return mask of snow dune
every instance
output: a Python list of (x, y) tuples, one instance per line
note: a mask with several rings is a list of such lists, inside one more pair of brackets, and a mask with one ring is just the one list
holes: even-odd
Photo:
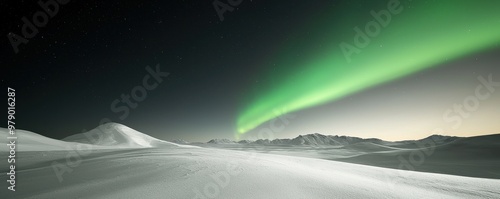
[(491, 135), (486, 135), (456, 139), (456, 140), (442, 144), (437, 144), (433, 147), (425, 149), (414, 148), (377, 151), (345, 158), (335, 159), (339, 161), (362, 164), (390, 168), (399, 168), (401, 164), (399, 157), (409, 160), (411, 156), (416, 157), (418, 153), (422, 154), (423, 150), (432, 151), (432, 155), (424, 154), (423, 159), (419, 165), (414, 167), (416, 171), (448, 174), (464, 176), (500, 179), (500, 156), (497, 154), (500, 149), (500, 134), (495, 134)]
[[(119, 124), (113, 123), (98, 131), (94, 130), (66, 138), (72, 142), (58, 141), (32, 133), (20, 131), (24, 136), (20, 142), (25, 142), (25, 146), (50, 149), (63, 147), (67, 144), (76, 144), (83, 143), (97, 147), (102, 147), (107, 150), (100, 150), (68, 160), (68, 155), (72, 151), (24, 151), (19, 154), (17, 164), (17, 192), (11, 192), (5, 188), (0, 190), (1, 198), (104, 198), (108, 199), (121, 198), (148, 198), (197, 199), (220, 198), (224, 199), (247, 198), (268, 198), (279, 199), (302, 198), (306, 199), (327, 198), (500, 198), (500, 179), (488, 179), (399, 170), (317, 159), (211, 148), (185, 147), (156, 139)], [(65, 164), (72, 172), (66, 172), (58, 179), (53, 166), (54, 161)], [(0, 155), (5, 156), (6, 152), (0, 151)], [(74, 164), (76, 158), (80, 160), (78, 164)], [(92, 136), (97, 139), (87, 139)]]
[[(120, 149), (139, 148), (162, 147), (195, 147), (193, 146), (181, 145), (154, 138), (121, 124), (115, 123), (106, 123), (95, 128), (87, 132), (73, 135), (65, 138), (61, 141), (43, 136), (36, 133), (24, 130), (16, 130), (17, 142), (17, 151), (43, 151), (66, 150), (70, 150), (74, 149), (78, 146), (79, 148), (104, 149)], [(4, 128), (0, 128), (0, 143), (7, 143), (8, 129)], [(0, 152), (9, 150), (7, 147), (1, 147)]]
[[(16, 151), (47, 151), (62, 150), (66, 150), (74, 144), (58, 140), (53, 139), (29, 131), (21, 130), (16, 130), (16, 134), (13, 136), (17, 137), (16, 144)], [(11, 135), (8, 134), (9, 130), (5, 128), (0, 128), (0, 143), (8, 143), (7, 137)], [(10, 149), (7, 147), (0, 147), (0, 152), (4, 151), (8, 151)]]
[(69, 142), (76, 142), (80, 143), (96, 145), (101, 146), (112, 146), (118, 148), (137, 148), (160, 147), (177, 147), (180, 145), (173, 143), (154, 138), (124, 125), (116, 123), (106, 123), (94, 129), (84, 133), (78, 134), (73, 135), (65, 138), (62, 140)]
[[(72, 168), (73, 172), (64, 174), (64, 180), (59, 182), (49, 162), (44, 163), (42, 157), (38, 157), (40, 165), (25, 167), (20, 163), (18, 189), (15, 196), (3, 188), (0, 193), (7, 198), (166, 198), (178, 199), (183, 198), (268, 198), (279, 199), (302, 198), (306, 199), (325, 198), (500, 198), (500, 180), (475, 178), (438, 174), (405, 171), (316, 159), (277, 155), (204, 148), (147, 148), (141, 149), (121, 150), (103, 153), (94, 153), (84, 158), (79, 166)], [(51, 155), (60, 155), (63, 160), (65, 153), (58, 151)]]

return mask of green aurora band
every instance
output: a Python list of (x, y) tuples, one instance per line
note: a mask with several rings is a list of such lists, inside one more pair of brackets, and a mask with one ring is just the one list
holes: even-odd
[[(367, 16), (363, 19), (352, 19), (348, 10), (344, 17), (350, 22), (334, 23), (339, 21), (338, 16), (328, 18), (314, 24), (315, 29), (329, 34), (325, 44), (328, 48), (322, 48), (320, 52), (316, 52), (304, 61), (296, 62), (288, 60), (294, 54), (285, 48), (281, 58), (275, 61), (287, 66), (290, 72), (284, 79), (280, 79), (275, 86), (270, 89), (255, 95), (255, 99), (246, 105), (237, 120), (237, 130), (241, 135), (272, 119), (284, 114), (323, 104), (383, 83), (391, 81), (411, 74), (479, 51), (497, 47), (500, 42), (500, 1), (455, 1), (451, 0), (431, 1), (415, 1), (409, 2), (401, 0), (402, 11), (397, 14), (392, 14), (391, 20), (386, 27), (380, 26), (380, 33), (370, 38), (370, 42), (365, 48), (359, 48), (360, 52), (351, 54), (349, 63), (339, 45), (342, 41), (354, 46), (355, 31), (352, 29), (357, 25), (364, 33), (366, 23), (376, 20), (367, 10)], [(387, 0), (385, 5), (373, 11), (387, 10)], [(332, 24), (339, 24), (332, 28)]]

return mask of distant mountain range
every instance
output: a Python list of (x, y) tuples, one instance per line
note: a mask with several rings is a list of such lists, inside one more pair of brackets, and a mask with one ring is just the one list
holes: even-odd
[[(369, 143), (389, 145), (394, 144), (399, 144), (397, 145), (406, 144), (410, 145), (418, 141), (429, 141), (431, 140), (435, 143), (444, 143), (453, 141), (461, 137), (438, 135), (432, 135), (423, 139), (419, 140), (409, 140), (392, 142), (379, 139), (375, 138), (363, 138), (346, 136), (330, 135), (324, 135), (317, 133), (313, 133), (315, 134), (300, 135), (292, 139), (276, 139), (272, 140), (266, 139), (261, 139), (253, 141), (249, 140), (234, 141), (227, 139), (213, 139), (204, 144), (231, 144), (264, 145), (283, 145), (306, 146), (346, 146), (358, 143)], [(183, 140), (173, 140), (172, 142), (180, 144), (203, 144), (201, 143), (190, 143)]]

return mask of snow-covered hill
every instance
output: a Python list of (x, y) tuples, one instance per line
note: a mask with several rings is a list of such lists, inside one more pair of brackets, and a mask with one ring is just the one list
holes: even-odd
[[(52, 161), (48, 161), (43, 158), (65, 159), (66, 153), (50, 153), (45, 157), (27, 153), (20, 156), (18, 167), (19, 190), (14, 193), (0, 188), (0, 194), (4, 198), (104, 198), (108, 199), (121, 198), (165, 198), (169, 199), (194, 198), (248, 199), (253, 198), (293, 199), (298, 198), (316, 199), (323, 198), (500, 198), (500, 180), (476, 178), (389, 169), (318, 159), (236, 151), (206, 148), (179, 148), (148, 148), (137, 150), (120, 150), (97, 153), (82, 157), (81, 164), (62, 175), (63, 181), (59, 181), (51, 165)], [(23, 164), (28, 158), (39, 163), (28, 165)]]
[(77, 134), (64, 138), (63, 141), (89, 144), (101, 146), (112, 146), (118, 148), (134, 148), (163, 147), (176, 147), (180, 145), (173, 143), (157, 139), (126, 126), (118, 123), (107, 123), (102, 125), (101, 125), (96, 128), (84, 133)]
[[(36, 133), (20, 129), (16, 130), (15, 136), (17, 136), (16, 145), (16, 151), (44, 151), (67, 150), (73, 150), (77, 148), (96, 149), (144, 148), (155, 147), (195, 147), (193, 146), (181, 145), (157, 139), (121, 124), (115, 123), (108, 123), (97, 127), (90, 131), (83, 133), (77, 134), (67, 137), (62, 140), (58, 140), (46, 137)], [(8, 143), (7, 139), (8, 135), (8, 129), (4, 128), (0, 128), (0, 143)], [(0, 151), (7, 151), (9, 147), (0, 147)]]
[[(131, 198), (232, 198), (306, 198), (310, 199), (321, 198), (500, 198), (500, 180), (382, 168), (320, 159), (219, 149), (213, 148), (186, 147), (154, 138), (120, 124), (110, 123), (99, 127), (91, 131), (66, 138), (67, 142), (52, 139), (28, 131), (18, 130), (19, 150), (24, 151), (16, 156), (16, 176), (19, 191), (11, 192), (6, 189), (0, 189), (0, 195), (5, 198)], [(455, 151), (463, 160), (458, 166), (477, 164), (496, 157), (499, 135), (493, 135), (459, 140), (455, 142), (439, 145), (426, 162), (432, 161), (431, 157), (448, 162)], [(296, 142), (303, 145), (292, 147), (276, 147), (282, 150), (314, 148), (308, 145), (349, 143), (350, 150), (382, 151), (376, 155), (385, 155), (387, 149), (398, 149), (346, 137), (326, 136), (312, 134), (289, 140), (260, 141), (267, 144)], [(91, 146), (83, 149), (108, 149), (76, 156), (72, 151), (61, 151), (79, 145)], [(251, 146), (251, 144), (237, 144), (229, 140), (215, 140), (214, 143), (234, 143), (232, 144), (213, 144), (223, 146)], [(0, 129), (0, 141), (6, 142), (7, 129)], [(392, 162), (399, 160), (394, 156), (386, 156), (384, 162)], [(442, 137), (434, 137), (440, 141), (447, 140)], [(410, 149), (396, 151), (411, 153)], [(2, 155), (8, 151), (0, 151)], [(473, 169), (466, 172), (478, 171)]]
[(172, 143), (181, 144), (189, 144), (191, 143), (182, 139), (176, 139), (171, 141)]
[(458, 139), (458, 137), (445, 136), (439, 135), (433, 135), (423, 139), (419, 140), (412, 140), (393, 142), (386, 141), (374, 138), (363, 138), (346, 136), (330, 135), (325, 135), (314, 133), (315, 134), (300, 135), (292, 139), (277, 139), (271, 140), (265, 139), (261, 139), (253, 141), (246, 140), (237, 142), (227, 139), (212, 139), (207, 143), (214, 144), (232, 144), (236, 143), (243, 144), (270, 145), (280, 145), (303, 146), (336, 146), (340, 147), (360, 143), (372, 143), (376, 145), (382, 144), (383, 145), (396, 145), (405, 146), (409, 148), (415, 148), (415, 142), (419, 141), (423, 141), (432, 140), (437, 144), (444, 144)]
[(213, 139), (209, 141), (206, 143), (213, 144), (235, 144), (235, 142), (228, 139)]
[[(33, 132), (19, 129), (15, 131), (15, 137), (17, 137), (16, 142), (16, 151), (47, 151), (62, 150), (66, 150), (75, 145), (74, 144), (46, 137)], [(9, 130), (5, 128), (0, 128), (0, 143), (8, 143), (7, 137), (12, 135), (8, 134)], [(7, 151), (9, 147), (0, 147), (0, 151)]]

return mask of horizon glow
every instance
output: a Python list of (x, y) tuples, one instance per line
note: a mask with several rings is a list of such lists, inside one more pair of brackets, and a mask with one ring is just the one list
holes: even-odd
[[(357, 26), (365, 33), (365, 24), (376, 19), (372, 19), (360, 24), (340, 24), (327, 30), (332, 33), (328, 43), (330, 47), (326, 50), (318, 53), (319, 55), (299, 63), (291, 63), (290, 68), (299, 70), (291, 70), (272, 88), (256, 95), (254, 100), (247, 104), (237, 119), (237, 131), (241, 134), (245, 133), (272, 119), (277, 117), (276, 110), (280, 110), (280, 115), (324, 104), (378, 85), (389, 82), (461, 57), (483, 50), (497, 46), (500, 42), (500, 13), (497, 9), (500, 2), (496, 1), (488, 1), (489, 3), (466, 1), (442, 1), (429, 3), (412, 1), (413, 9), (409, 9), (401, 2), (404, 7), (401, 13), (392, 15), (390, 23), (385, 27), (380, 26), (380, 33), (374, 37), (370, 37), (371, 41), (366, 47), (360, 48), (360, 53), (351, 55), (352, 62), (348, 63), (339, 47), (340, 42), (345, 42), (353, 46), (353, 39), (356, 33), (352, 29)], [(346, 30), (353, 36), (342, 39), (336, 38), (335, 30)], [(315, 31), (324, 31), (325, 24), (320, 23)], [(287, 63), (286, 58), (280, 58), (277, 62)], [(294, 55), (288, 53), (285, 57)]]

